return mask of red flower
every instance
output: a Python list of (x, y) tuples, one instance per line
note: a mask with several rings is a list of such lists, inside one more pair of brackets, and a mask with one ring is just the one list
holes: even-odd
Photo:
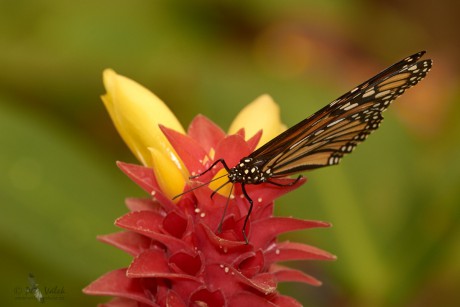
[[(278, 282), (295, 281), (317, 286), (321, 284), (317, 279), (300, 271), (282, 266), (276, 262), (292, 260), (334, 260), (334, 256), (317, 248), (300, 243), (278, 242), (277, 235), (291, 231), (319, 227), (328, 227), (329, 223), (273, 216), (273, 200), (305, 183), (305, 178), (290, 187), (280, 187), (268, 184), (248, 185), (247, 190), (255, 204), (246, 229), (249, 243), (245, 243), (242, 233), (242, 226), (248, 211), (248, 202), (243, 196), (239, 184), (235, 185), (229, 201), (221, 232), (217, 231), (228, 196), (217, 193), (211, 198), (212, 189), (206, 185), (184, 194), (176, 204), (164, 191), (154, 168), (119, 162), (119, 168), (152, 197), (142, 199), (128, 199), (126, 203), (130, 212), (116, 220), (115, 224), (125, 230), (114, 234), (99, 236), (99, 240), (119, 248), (132, 255), (134, 259), (128, 267), (107, 273), (82, 290), (87, 294), (117, 297), (103, 306), (299, 306), (298, 301), (277, 292)], [(162, 126), (161, 130), (191, 175), (205, 171), (214, 160), (223, 158), (230, 167), (254, 150), (260, 140), (261, 131), (245, 141), (244, 130), (228, 136), (212, 122), (202, 116), (197, 116), (191, 124), (186, 135)], [(186, 190), (211, 180), (220, 170), (216, 168), (195, 180), (190, 181)], [(279, 179), (279, 183), (293, 182), (293, 178)]]

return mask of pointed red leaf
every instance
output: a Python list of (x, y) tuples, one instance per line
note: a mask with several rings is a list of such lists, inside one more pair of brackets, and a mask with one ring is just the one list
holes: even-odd
[[(270, 242), (280, 234), (292, 231), (318, 227), (328, 227), (331, 225), (325, 222), (308, 220), (302, 220), (293, 218), (285, 217), (272, 217), (254, 221), (252, 224), (251, 240), (255, 242), (260, 243), (270, 244)], [(260, 246), (256, 245), (256, 247), (264, 248), (267, 246)]]
[(136, 232), (158, 241), (163, 244), (169, 249), (174, 251), (183, 249), (187, 251), (191, 251), (191, 247), (187, 245), (187, 243), (182, 240), (176, 238), (164, 232), (161, 227), (162, 223), (162, 218), (156, 214), (150, 211), (140, 211), (138, 212), (132, 212), (124, 215), (116, 220), (115, 225), (116, 225), (127, 230), (135, 231)]
[(152, 239), (134, 232), (126, 231), (122, 231), (124, 232), (119, 232), (106, 235), (101, 235), (97, 236), (98, 240), (116, 247), (130, 254), (131, 255), (136, 256), (144, 250), (150, 248), (152, 243)]
[(127, 206), (130, 211), (151, 211), (158, 212), (162, 208), (160, 203), (156, 202), (151, 199), (141, 198), (126, 198), (125, 202)]
[(270, 271), (274, 274), (279, 282), (300, 282), (309, 284), (315, 286), (320, 286), (323, 284), (318, 280), (310, 275), (304, 273), (304, 272), (279, 265), (273, 265), (270, 267)]
[(182, 134), (176, 131), (160, 125), (160, 128), (179, 156), (182, 161), (188, 169), (191, 174), (199, 171), (203, 166), (202, 162), (205, 158), (207, 154), (205, 150), (201, 148), (200, 144), (189, 136)]
[(238, 252), (246, 251), (252, 247), (247, 244), (243, 241), (233, 241), (224, 239), (218, 236), (204, 223), (200, 223), (201, 228), (205, 233), (208, 239), (207, 243), (211, 243), (215, 249), (219, 250), (223, 253), (236, 252), (234, 251), (238, 250)]
[(221, 140), (225, 137), (225, 133), (219, 127), (206, 117), (202, 115), (197, 115), (190, 124), (188, 128), (188, 135), (199, 143), (205, 152), (209, 153), (212, 148), (216, 148), (217, 144)]
[(137, 184), (146, 191), (150, 193), (154, 190), (160, 190), (152, 169), (142, 166), (118, 161), (117, 166), (129, 177)]
[(256, 148), (263, 134), (263, 130), (260, 130), (249, 139), (247, 141), (248, 146), (250, 150), (250, 152), (253, 152)]
[(265, 252), (265, 257), (267, 265), (273, 263), (282, 261), (301, 260), (335, 260), (336, 256), (318, 248), (308, 245), (299, 243), (287, 242), (281, 242), (277, 243)]
[[(247, 192), (250, 197), (253, 201), (255, 206), (265, 206), (272, 202), (276, 199), (298, 188), (306, 182), (306, 178), (300, 178), (296, 183), (290, 186), (278, 186), (268, 183), (264, 183), (259, 185), (251, 184), (245, 186)], [(237, 184), (235, 187), (235, 194), (246, 203), (246, 212), (249, 205), (244, 196), (241, 190), (241, 185)], [(296, 181), (296, 179), (285, 178), (287, 179), (276, 179), (276, 182), (286, 185), (286, 184), (290, 184)]]
[(241, 158), (245, 157), (251, 153), (248, 146), (244, 139), (238, 135), (231, 135), (220, 141), (215, 149), (215, 160), (224, 159), (228, 167), (232, 167), (236, 165), (241, 159)]
[(255, 251), (257, 252), (251, 252), (248, 256), (250, 257), (245, 257), (241, 259), (238, 259), (234, 262), (240, 272), (245, 276), (249, 278), (251, 278), (255, 275), (259, 273), (263, 270), (265, 266), (263, 253), (259, 250)]
[(146, 304), (149, 306), (155, 306), (150, 297), (144, 291), (141, 280), (129, 278), (126, 275), (126, 269), (117, 269), (119, 270), (112, 271), (100, 277), (82, 290), (86, 294), (93, 295), (116, 296), (131, 299)]
[(168, 264), (164, 251), (153, 249), (149, 249), (151, 250), (146, 250), (134, 259), (130, 265), (127, 271), (127, 276), (132, 278), (145, 277), (152, 277), (163, 276), (171, 273)]
[(196, 278), (192, 276), (182, 273), (177, 273), (171, 271), (164, 251), (159, 250), (155, 249), (151, 249), (145, 251), (135, 258), (132, 262), (127, 270), (126, 275), (131, 278), (149, 278), (151, 277), (156, 278), (179, 279), (189, 279), (196, 280)]
[(240, 128), (234, 135), (238, 135), (239, 136), (243, 139), (245, 139), (245, 130), (244, 128)]
[(120, 169), (137, 184), (150, 194), (150, 195), (156, 199), (159, 204), (166, 208), (174, 208), (175, 204), (169, 198), (164, 195), (159, 187), (152, 169), (142, 166), (131, 164), (126, 163), (118, 161), (117, 164)]
[(130, 230), (140, 232), (158, 232), (162, 231), (161, 225), (163, 220), (163, 216), (154, 212), (150, 211), (137, 211), (133, 212), (130, 212), (117, 219), (115, 222), (115, 225)]
[(276, 281), (273, 274), (267, 273), (258, 274), (252, 278), (248, 278), (242, 274), (236, 269), (229, 265), (223, 263), (219, 264), (213, 264), (209, 263), (206, 268), (206, 274), (209, 279), (214, 281), (214, 287), (221, 289), (225, 293), (236, 293), (241, 290), (239, 283), (243, 284), (265, 295), (271, 294), (276, 292)]

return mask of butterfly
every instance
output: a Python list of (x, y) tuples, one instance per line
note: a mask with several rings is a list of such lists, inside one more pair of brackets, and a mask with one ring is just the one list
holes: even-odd
[[(268, 183), (279, 186), (287, 186), (271, 180), (277, 178), (284, 177), (319, 168), (338, 164), (343, 156), (350, 153), (374, 131), (378, 128), (383, 119), (382, 114), (394, 100), (404, 93), (406, 89), (415, 85), (424, 78), (432, 66), (432, 59), (420, 60), (426, 51), (422, 51), (405, 58), (384, 70), (375, 76), (341, 96), (307, 118), (277, 136), (244, 158), (235, 166), (230, 168), (223, 159), (216, 160), (207, 170), (189, 179), (195, 179), (205, 174), (218, 164), (222, 164), (228, 173), (213, 180), (228, 176), (228, 181), (212, 192), (211, 197), (220, 189), (227, 184), (241, 183), (242, 192), (250, 205), (242, 229), (243, 236), (247, 244), (246, 226), (253, 207), (253, 201), (247, 192), (245, 186), (251, 184)], [(286, 185), (294, 185), (303, 176), (299, 175), (296, 180)], [(221, 229), (228, 201), (218, 230)]]

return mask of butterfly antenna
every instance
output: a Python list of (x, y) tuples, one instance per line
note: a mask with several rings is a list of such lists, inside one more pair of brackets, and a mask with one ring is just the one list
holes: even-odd
[(222, 232), (223, 223), (226, 213), (228, 207), (229, 201), (231, 197), (234, 186), (233, 183), (230, 190), (230, 192), (227, 198), (226, 205), (225, 205), (222, 217), (218, 226), (217, 232), (220, 233)]
[(216, 165), (219, 163), (221, 163), (227, 171), (228, 172), (230, 172), (230, 170), (225, 161), (223, 160), (225, 159), (218, 159), (207, 169), (203, 172), (193, 176), (189, 177), (189, 179), (194, 179), (199, 177), (205, 174), (212, 169)]
[[(179, 197), (190, 192), (202, 187), (211, 183), (226, 176), (228, 176), (228, 174), (224, 174), (207, 182), (201, 184), (195, 187), (189, 189), (179, 194), (176, 195), (171, 199), (174, 200)], [(192, 179), (196, 177), (197, 176), (194, 176), (192, 177), (189, 178)], [(220, 189), (222, 186), (218, 188)], [(214, 192), (213, 193), (214, 195)]]

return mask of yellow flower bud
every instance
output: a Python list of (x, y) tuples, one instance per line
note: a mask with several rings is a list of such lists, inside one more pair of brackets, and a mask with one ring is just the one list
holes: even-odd
[[(213, 179), (217, 178), (222, 176), (224, 176), (223, 177), (210, 183), (208, 186), (211, 190), (215, 191), (224, 184), (229, 181), (227, 176), (223, 175), (228, 175), (228, 174), (225, 168), (223, 168), (217, 172), (214, 176)], [(229, 196), (232, 186), (233, 185), (229, 183), (222, 188), (216, 192), (226, 197), (230, 197)]]
[[(141, 85), (130, 79), (120, 75), (110, 69), (106, 69), (103, 73), (103, 80), (107, 93), (101, 97), (116, 128), (127, 145), (142, 164), (149, 167), (155, 166), (155, 171), (158, 175), (160, 184), (165, 194), (171, 197), (181, 192), (189, 175), (187, 170), (173, 148), (160, 129), (159, 124), (185, 134), (184, 129), (171, 111), (161, 100), (150, 91)], [(165, 173), (166, 168), (171, 175)]]
[(140, 162), (147, 166), (151, 166), (151, 155), (148, 148), (151, 147), (161, 150), (166, 150), (168, 154), (173, 160), (178, 161), (177, 155), (157, 125), (162, 124), (167, 127), (182, 133), (186, 133), (185, 132), (178, 120), (165, 104), (149, 90), (132, 80), (117, 74), (112, 69), (106, 69), (103, 74), (103, 80), (107, 93), (101, 97), (113, 121), (115, 126), (125, 142)]
[[(166, 155), (162, 152), (154, 148), (148, 148), (151, 153), (154, 174), (161, 189), (164, 194), (171, 199), (175, 196), (183, 192), (184, 187), (186, 182), (185, 181), (184, 174), (176, 167), (174, 162)], [(180, 198), (176, 199), (176, 203), (177, 202)]]
[(240, 128), (245, 128), (246, 138), (248, 139), (262, 129), (263, 133), (260, 141), (257, 147), (261, 146), (285, 130), (286, 126), (281, 122), (280, 115), (280, 111), (278, 106), (269, 95), (265, 94), (258, 97), (258, 98), (241, 110), (232, 123), (229, 129), (228, 134), (235, 134)]

